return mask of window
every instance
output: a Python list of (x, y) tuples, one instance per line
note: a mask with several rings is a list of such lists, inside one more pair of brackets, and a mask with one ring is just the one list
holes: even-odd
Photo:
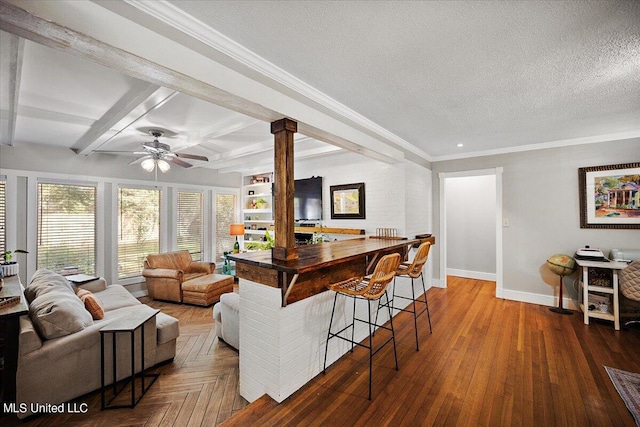
[(6, 183), (4, 180), (0, 180), (0, 254), (5, 252), (7, 250), (6, 247), (6, 198), (5, 194), (6, 188)]
[(232, 194), (216, 194), (216, 259), (221, 259), (223, 256), (223, 252), (232, 251), (235, 240), (235, 237), (229, 234), (230, 224), (235, 223), (236, 213), (236, 196)]
[(158, 253), (160, 249), (160, 206), (161, 196), (159, 190), (120, 187), (118, 193), (118, 278), (122, 279), (141, 275), (145, 257), (151, 253)]
[(177, 248), (180, 250), (189, 250), (193, 261), (202, 261), (203, 241), (203, 194), (199, 192), (178, 192), (177, 199)]
[(38, 183), (37, 220), (37, 269), (44, 268), (59, 272), (80, 272), (88, 274), (95, 274), (96, 245), (96, 187), (92, 186), (46, 183)]

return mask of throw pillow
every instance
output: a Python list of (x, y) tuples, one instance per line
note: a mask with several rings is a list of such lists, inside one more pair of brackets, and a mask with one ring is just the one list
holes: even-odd
[(91, 315), (94, 320), (100, 320), (104, 318), (104, 310), (101, 302), (93, 293), (88, 290), (82, 289), (78, 289), (77, 295), (84, 304), (85, 308)]
[(83, 304), (76, 295), (60, 290), (56, 290), (40, 295), (31, 302), (29, 306), (29, 313), (35, 327), (42, 339), (51, 339), (75, 333), (93, 324), (92, 315), (85, 309)]
[(48, 269), (39, 269), (34, 274), (29, 284), (25, 289), (24, 293), (27, 300), (30, 303), (38, 297), (52, 291), (62, 291), (72, 295), (75, 293), (73, 287), (66, 279), (66, 278)]

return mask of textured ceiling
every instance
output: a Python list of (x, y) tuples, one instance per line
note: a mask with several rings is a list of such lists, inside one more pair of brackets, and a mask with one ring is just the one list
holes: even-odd
[(309, 1), (175, 1), (171, 3), (298, 78), (435, 157), (513, 148), (519, 146), (640, 131), (640, 1), (509, 2)]

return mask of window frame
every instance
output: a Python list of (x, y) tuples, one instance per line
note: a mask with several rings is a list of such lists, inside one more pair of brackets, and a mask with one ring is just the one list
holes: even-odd
[(38, 267), (38, 261), (39, 233), (40, 229), (39, 222), (40, 215), (39, 204), (39, 188), (41, 184), (46, 185), (57, 185), (85, 187), (91, 187), (95, 188), (94, 211), (94, 271), (87, 273), (94, 275), (98, 273), (100, 265), (98, 261), (100, 255), (98, 250), (99, 246), (99, 228), (101, 224), (99, 221), (101, 206), (99, 200), (101, 193), (99, 183), (92, 181), (79, 181), (61, 180), (38, 178), (35, 186), (36, 210), (35, 233), (36, 238), (35, 243), (34, 259), (36, 268), (49, 268), (47, 267)]
[(200, 194), (201, 198), (201, 239), (200, 243), (201, 251), (200, 253), (202, 261), (206, 261), (208, 257), (207, 242), (208, 229), (207, 222), (207, 202), (206, 191), (202, 189), (176, 188), (175, 191), (175, 197), (172, 198), (173, 216), (174, 220), (172, 226), (173, 235), (172, 238), (172, 247), (176, 248), (176, 250), (180, 250), (178, 245), (179, 205), (179, 197), (180, 193)]
[(155, 190), (159, 191), (160, 197), (159, 216), (158, 220), (159, 224), (158, 230), (159, 234), (159, 252), (166, 252), (167, 232), (167, 214), (166, 210), (168, 205), (166, 196), (167, 190), (166, 186), (152, 185), (143, 185), (124, 182), (114, 182), (113, 189), (112, 221), (111, 225), (113, 229), (112, 254), (112, 277), (114, 281), (120, 284), (125, 285), (137, 284), (143, 281), (142, 275), (131, 276), (124, 278), (119, 278), (119, 270), (118, 266), (119, 262), (119, 234), (118, 230), (119, 222), (119, 190), (122, 188), (144, 190)]

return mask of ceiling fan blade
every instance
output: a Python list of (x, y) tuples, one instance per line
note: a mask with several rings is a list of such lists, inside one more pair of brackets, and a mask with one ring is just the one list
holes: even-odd
[(171, 157), (170, 158), (166, 158), (166, 160), (183, 167), (185, 168), (189, 168), (193, 166), (192, 165), (177, 158)]
[(161, 150), (154, 146), (150, 144), (142, 144), (142, 147), (146, 150), (150, 152), (152, 152), (159, 153)]
[(109, 154), (130, 155), (148, 155), (148, 153), (147, 152), (133, 151), (119, 151), (99, 150), (94, 150), (93, 153), (105, 154)]
[(208, 161), (208, 158), (204, 156), (195, 155), (183, 153), (179, 153), (175, 152), (177, 153), (172, 153), (177, 157), (189, 159), (199, 160), (204, 161)]

